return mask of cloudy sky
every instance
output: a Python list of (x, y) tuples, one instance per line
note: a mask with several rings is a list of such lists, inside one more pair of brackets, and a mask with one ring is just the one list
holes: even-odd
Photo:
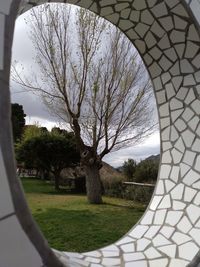
[[(45, 106), (41, 101), (40, 98), (30, 93), (21, 92), (21, 88), (17, 85), (11, 84), (11, 93), (12, 103), (18, 103), (22, 105), (26, 114), (26, 123), (31, 124), (37, 122), (42, 126), (46, 126), (49, 130), (50, 129), (55, 126), (61, 126), (56, 120), (56, 118), (49, 114)], [(34, 69), (34, 50), (31, 42), (29, 39), (28, 35), (30, 32), (28, 27), (25, 22), (25, 17), (29, 15), (27, 11), (25, 14), (20, 16), (16, 21), (15, 32), (13, 47), (13, 61), (16, 61), (24, 66), (24, 71), (28, 70), (32, 66)], [(138, 161), (147, 157), (151, 155), (155, 155), (160, 153), (160, 139), (159, 132), (157, 132), (143, 143), (137, 146), (133, 147), (129, 146), (129, 147), (116, 152), (112, 152), (104, 158), (105, 161), (115, 167), (121, 166), (126, 159), (132, 158)]]

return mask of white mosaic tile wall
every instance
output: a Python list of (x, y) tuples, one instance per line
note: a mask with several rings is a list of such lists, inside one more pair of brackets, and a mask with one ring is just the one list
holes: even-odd
[(16, 216), (9, 187), (3, 158), (1, 148), (0, 149), (0, 180), (1, 184), (0, 189), (0, 199), (1, 197), (0, 206), (0, 266), (10, 267), (27, 266), (34, 267), (38, 266), (42, 266), (42, 261), (36, 250), (28, 239), (23, 230)]
[(192, 9), (192, 11), (198, 22), (200, 25), (200, 1), (198, 0), (184, 0), (188, 3), (186, 4), (189, 4), (191, 9)]
[[(200, 41), (199, 34), (187, 10), (190, 6), (196, 18), (200, 21), (200, 0), (194, 0), (70, 0), (68, 1), (48, 1), (49, 2), (65, 2), (83, 6), (101, 15), (119, 27), (129, 37), (140, 53), (148, 69), (154, 86), (160, 121), (161, 145), (162, 155), (158, 181), (154, 196), (145, 214), (138, 224), (120, 240), (108, 247), (91, 252), (80, 254), (55, 251), (62, 262), (72, 266), (103, 267), (107, 266), (126, 267), (186, 267), (200, 250), (200, 119)], [(0, 266), (41, 266), (41, 261), (35, 250), (27, 240), (16, 218), (7, 182), (3, 159), (0, 153), (1, 200), (0, 205), (0, 213), (2, 217), (0, 221), (0, 233), (4, 236), (0, 240)], [(3, 45), (4, 41), (4, 24), (5, 18), (9, 13), (11, 0), (1, 0), (0, 5), (0, 69), (3, 69), (4, 55)], [(31, 0), (32, 1), (23, 1), (20, 10), (21, 14), (33, 6), (47, 1)], [(22, 260), (20, 246), (15, 251), (15, 238), (20, 239), (23, 247), (23, 258)], [(14, 253), (13, 259), (2, 255), (11, 255), (10, 250)], [(6, 229), (12, 229), (9, 236), (5, 235)], [(8, 249), (10, 241), (12, 247)], [(21, 265), (14, 265), (17, 261)], [(29, 257), (29, 263), (25, 262)], [(13, 239), (9, 239), (10, 234)]]

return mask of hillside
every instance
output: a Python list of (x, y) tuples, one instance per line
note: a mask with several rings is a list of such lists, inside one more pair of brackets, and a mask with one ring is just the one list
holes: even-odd
[(144, 162), (146, 160), (150, 160), (158, 162), (160, 161), (160, 154), (156, 155), (152, 155), (145, 159), (144, 158)]
[[(114, 178), (120, 178), (126, 180), (126, 179), (122, 172), (122, 167), (120, 167), (117, 169), (113, 168), (112, 166), (107, 163), (103, 162), (103, 166), (100, 171), (100, 174), (103, 181), (104, 179), (108, 181), (113, 179)], [(68, 168), (62, 171), (62, 172), (61, 176), (64, 178), (69, 178), (73, 179), (78, 177), (82, 177), (86, 175), (85, 174), (83, 168), (79, 167), (74, 167), (76, 168)], [(160, 155), (152, 155), (142, 161), (141, 162), (149, 161), (153, 161), (159, 164), (160, 159)]]
[[(123, 174), (119, 172), (110, 165), (104, 162), (103, 161), (103, 166), (100, 171), (101, 178), (106, 180), (111, 179), (117, 177), (125, 178)], [(61, 172), (63, 173), (61, 174), (63, 178), (73, 178), (85, 176), (85, 174), (83, 168), (79, 167), (74, 167), (76, 168), (67, 168)]]

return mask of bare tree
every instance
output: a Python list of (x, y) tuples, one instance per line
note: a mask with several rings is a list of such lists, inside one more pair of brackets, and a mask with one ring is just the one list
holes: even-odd
[(72, 10), (66, 5), (48, 5), (32, 10), (31, 16), (28, 22), (31, 28), (31, 38), (36, 51), (36, 61), (41, 71), (27, 76), (21, 74), (15, 65), (12, 70), (12, 79), (26, 89), (39, 93), (50, 110), (65, 122), (74, 131), (81, 158), (81, 163), (86, 173), (86, 180), (87, 196), (90, 203), (102, 203), (100, 178), (99, 171), (102, 166), (102, 158), (111, 151), (116, 150), (130, 144), (136, 144), (151, 134), (154, 130), (155, 123), (153, 119), (152, 95), (151, 85), (141, 60), (130, 42), (124, 34), (103, 19), (84, 9)]

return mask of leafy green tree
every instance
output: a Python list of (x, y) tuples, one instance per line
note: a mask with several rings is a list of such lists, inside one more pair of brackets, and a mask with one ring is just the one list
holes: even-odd
[(39, 127), (39, 125), (35, 124), (31, 125), (27, 125), (24, 127), (24, 131), (22, 137), (22, 142), (26, 141), (35, 137), (36, 137), (47, 134), (48, 133), (48, 129), (47, 131), (42, 128), (44, 127)]
[(63, 169), (67, 167), (73, 166), (79, 162), (79, 153), (77, 152), (75, 143), (71, 137), (67, 138), (66, 136), (58, 135), (53, 135), (49, 133), (44, 135), (40, 135), (27, 139), (19, 145), (16, 150), (17, 159), (23, 162), (26, 166), (38, 169), (44, 171), (50, 172), (53, 174), (55, 181), (55, 189), (59, 191), (60, 178), (60, 174)]
[(123, 172), (125, 176), (126, 176), (129, 181), (133, 180), (133, 176), (135, 172), (137, 164), (135, 160), (133, 159), (127, 159), (129, 160), (125, 161), (122, 167)]
[(154, 183), (157, 179), (158, 171), (159, 161), (153, 160), (147, 160), (149, 159), (141, 161), (138, 165), (137, 164), (136, 170), (134, 174), (134, 181), (139, 182), (150, 182)]
[(25, 120), (26, 114), (24, 113), (23, 106), (16, 103), (12, 104), (11, 105), (11, 113), (12, 111), (11, 118), (12, 122), (13, 136), (15, 142), (16, 142), (21, 139), (23, 131), (25, 124)]
[(70, 132), (64, 129), (62, 129), (58, 127), (53, 127), (51, 130), (51, 134), (58, 135), (62, 135), (68, 137), (66, 138), (70, 138), (71, 135), (71, 138), (74, 138), (74, 133), (72, 132)]
[(42, 133), (43, 134), (47, 134), (48, 133), (48, 129), (45, 127), (40, 127), (40, 129)]

